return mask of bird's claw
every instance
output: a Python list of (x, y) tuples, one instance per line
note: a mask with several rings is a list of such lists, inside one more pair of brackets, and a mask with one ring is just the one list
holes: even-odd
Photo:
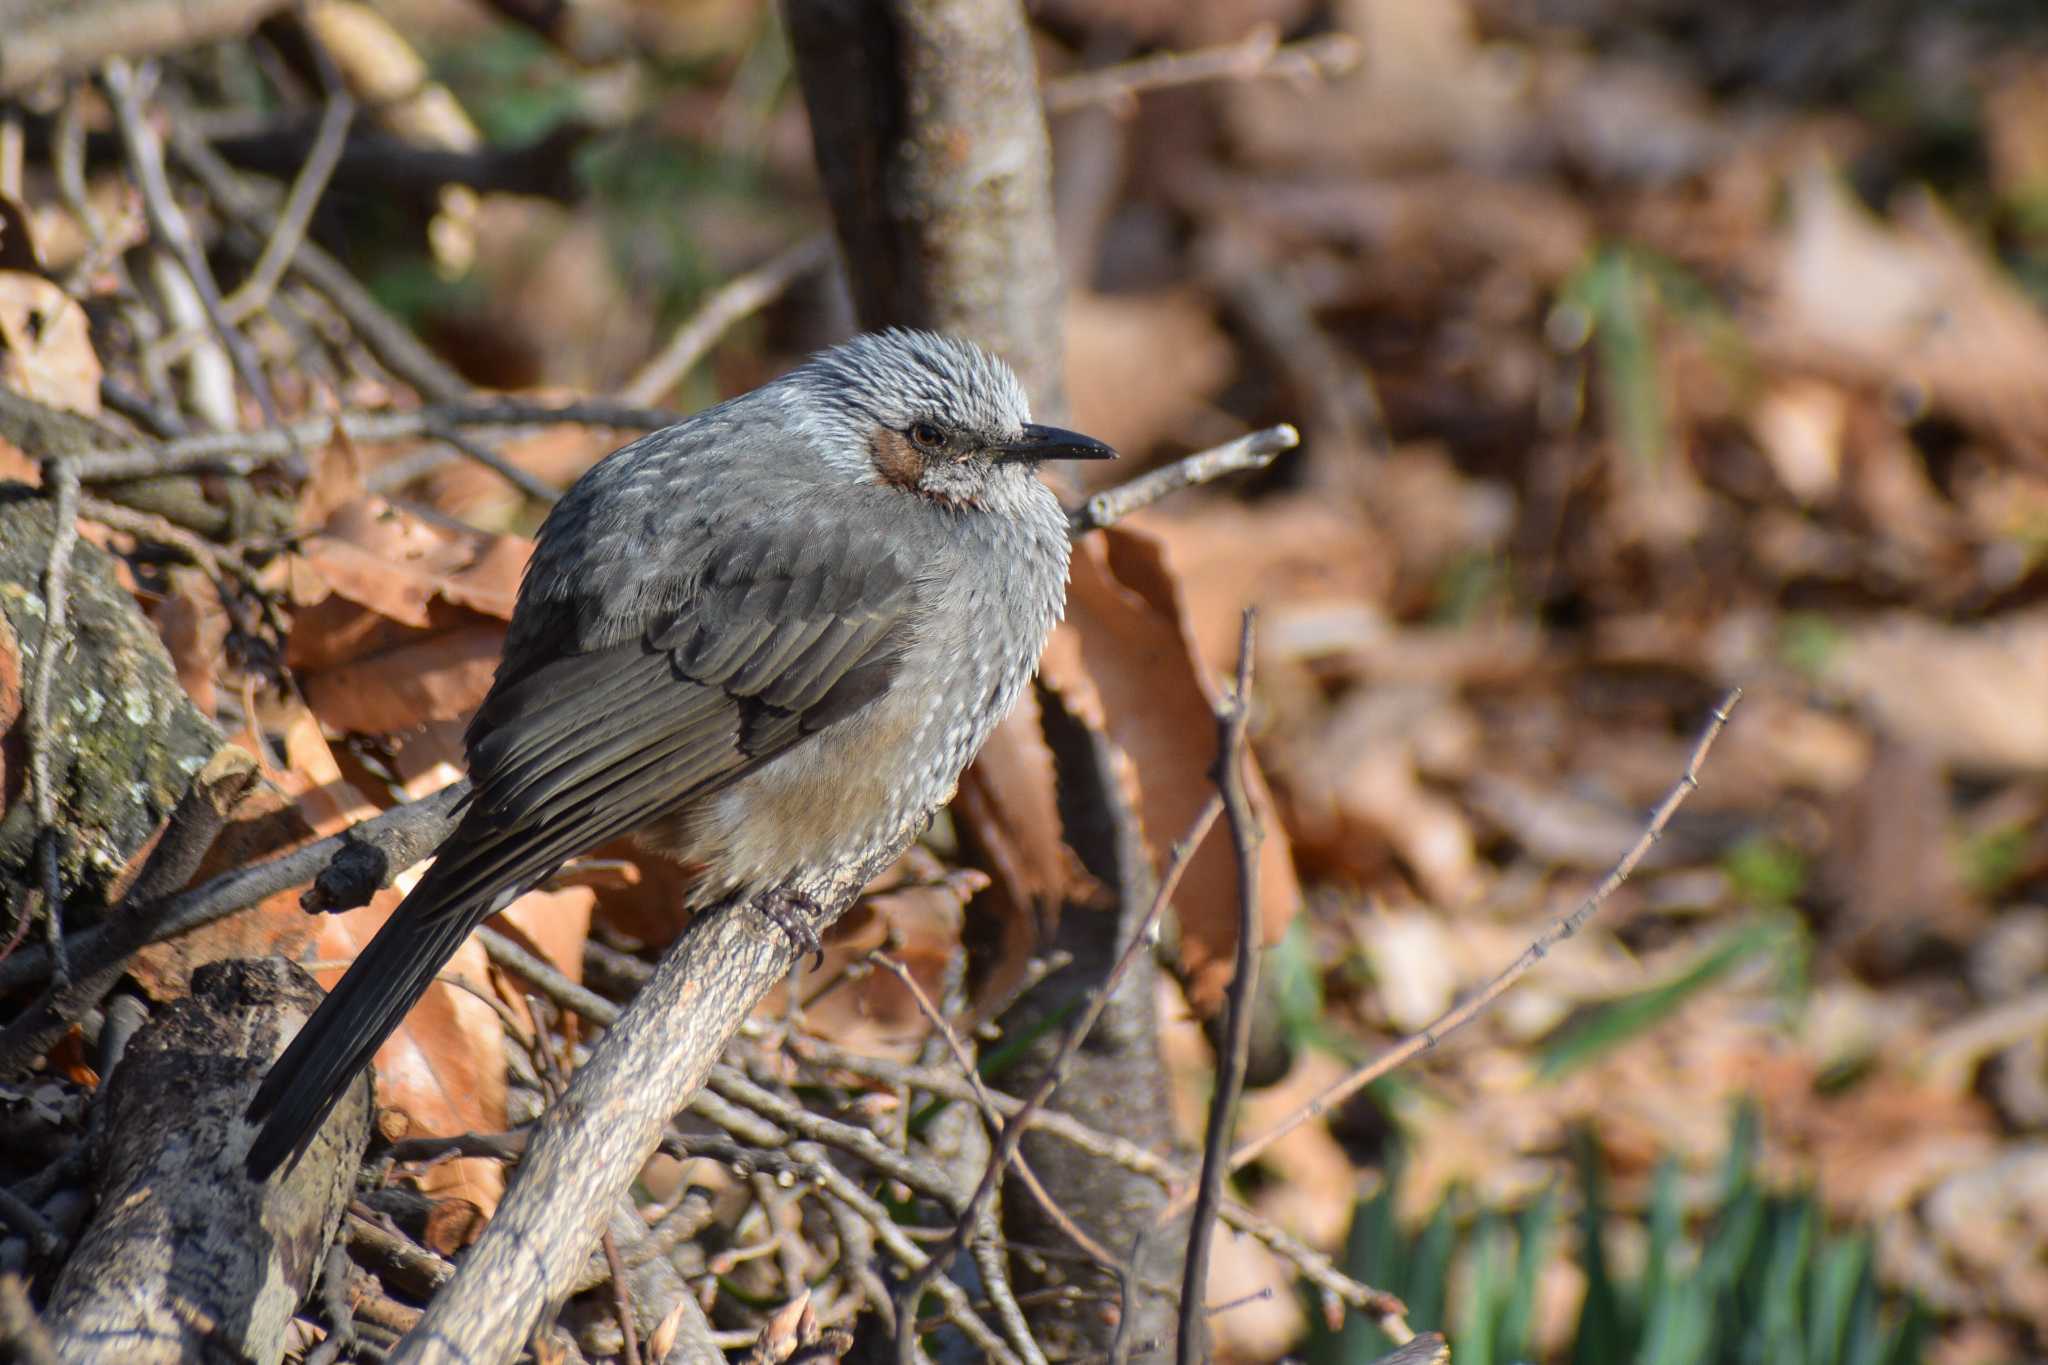
[(754, 903), (765, 918), (775, 925), (798, 947), (800, 954), (812, 957), (814, 969), (824, 966), (824, 957), (820, 938), (811, 918), (821, 913), (821, 907), (807, 895), (788, 891), (776, 891), (757, 898)]

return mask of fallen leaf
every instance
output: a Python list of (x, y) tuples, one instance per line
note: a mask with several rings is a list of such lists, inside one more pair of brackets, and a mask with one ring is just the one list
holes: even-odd
[(409, 637), (404, 644), (364, 654), (350, 663), (301, 677), (306, 700), (325, 724), (340, 732), (374, 734), (395, 732), (426, 723), (467, 718), (487, 694), (499, 662), (505, 635), (503, 626), (493, 623), (455, 628), (444, 633)]
[[(1065, 319), (1068, 390), (1075, 425), (1128, 456), (1141, 455), (1184, 428), (1228, 381), (1235, 365), (1232, 346), (1216, 321), (1213, 305), (1194, 289), (1182, 287), (1145, 294), (1102, 295), (1080, 290), (1070, 292)], [(1096, 471), (1103, 480), (1129, 476), (1118, 471)]]
[(2021, 610), (1986, 624), (1947, 626), (1905, 612), (1848, 628), (1830, 645), (1818, 668), (1819, 683), (1831, 695), (1858, 704), (1874, 722), (1946, 766), (1982, 774), (2039, 773), (2048, 769), (2048, 613)]
[(429, 606), (437, 599), (509, 622), (531, 543), (518, 538), (458, 530), (430, 523), (374, 496), (338, 507), (323, 529), (301, 539), (300, 556), (318, 574), (321, 587), (399, 623), (421, 629), (430, 625)]
[[(1042, 677), (1081, 722), (1104, 731), (1129, 761), (1147, 845), (1160, 865), (1214, 790), (1209, 774), (1216, 758), (1215, 685), (1195, 658), (1181, 599), (1157, 538), (1125, 527), (1113, 527), (1076, 545), (1065, 624), (1056, 630), (1042, 664)], [(1194, 855), (1175, 902), (1191, 999), (1199, 1010), (1214, 1009), (1230, 974), (1239, 919), (1235, 854), (1221, 821)], [(1276, 940), (1299, 907), (1299, 893), (1286, 840), (1254, 758), (1248, 755), (1248, 790), (1266, 835), (1259, 852), (1260, 916), (1267, 942)]]
[(1918, 385), (1930, 403), (2029, 452), (2036, 464), (2048, 457), (2048, 320), (1929, 194), (1909, 195), (1892, 224), (1875, 218), (1830, 168), (1815, 163), (1792, 180), (1787, 230), (1772, 246), (1771, 288), (1750, 333), (1762, 356), (1794, 366), (1825, 371), (1883, 391)]
[(90, 325), (83, 309), (54, 283), (35, 274), (0, 269), (0, 383), (38, 402), (90, 416), (99, 415), (101, 364), (91, 342)]

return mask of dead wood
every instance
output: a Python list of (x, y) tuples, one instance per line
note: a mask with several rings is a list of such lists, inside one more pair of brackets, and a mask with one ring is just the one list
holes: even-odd
[[(702, 915), (666, 954), (656, 972), (541, 1120), (507, 1196), (456, 1274), (390, 1358), (394, 1363), (511, 1361), (540, 1323), (569, 1296), (619, 1201), (659, 1142), (667, 1124), (697, 1090), (742, 1020), (795, 963), (798, 947), (764, 916), (742, 901)], [(905, 829), (897, 843), (859, 865), (833, 868), (796, 878), (788, 888), (821, 908), (820, 930), (844, 912), (868, 880), (889, 866), (918, 831)]]
[(287, 1325), (313, 1283), (344, 1211), (368, 1138), (371, 1107), (368, 1079), (358, 1080), (291, 1175), (257, 1186), (242, 1169), (253, 1130), (242, 1115), (261, 1077), (321, 997), (316, 983), (296, 966), (274, 959), (212, 962), (194, 974), (192, 995), (169, 1006), (137, 1036), (107, 1084), (97, 1157), (96, 1214), (58, 1279), (46, 1309), (46, 1323), (62, 1358), (137, 1361), (278, 1359)]

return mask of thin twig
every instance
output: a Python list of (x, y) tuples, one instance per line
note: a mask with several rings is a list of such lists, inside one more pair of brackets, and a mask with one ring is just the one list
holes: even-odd
[(1347, 34), (1326, 34), (1283, 45), (1273, 25), (1259, 25), (1243, 38), (1227, 43), (1180, 53), (1163, 53), (1047, 81), (1041, 91), (1048, 112), (1061, 113), (1096, 104), (1125, 105), (1143, 92), (1212, 81), (1273, 77), (1299, 82), (1344, 75), (1358, 66), (1364, 52), (1359, 40)]
[(329, 91), (315, 136), (306, 160), (289, 191), (260, 256), (244, 281), (224, 303), (227, 316), (238, 323), (264, 309), (304, 242), (311, 218), (340, 158), (355, 111), (355, 102), (346, 90), (338, 86)]
[(1221, 793), (1237, 861), (1239, 913), (1234, 975), (1228, 991), (1224, 1047), (1220, 1051), (1215, 1089), (1209, 1110), (1202, 1165), (1179, 1306), (1177, 1358), (1181, 1365), (1194, 1365), (1207, 1358), (1207, 1317), (1203, 1304), (1214, 1233), (1222, 1199), (1229, 1143), (1248, 1067), (1261, 938), (1258, 898), (1258, 851), (1263, 837), (1245, 787), (1244, 770), (1249, 723), (1255, 608), (1244, 609), (1234, 692), (1218, 706), (1218, 756), (1214, 780)]
[(623, 402), (652, 404), (669, 394), (733, 326), (783, 295), (795, 281), (832, 259), (833, 241), (830, 232), (818, 232), (779, 253), (761, 265), (730, 280), (705, 298), (692, 315), (679, 327), (668, 343), (621, 387), (618, 395)]
[(1152, 930), (1172, 896), (1195, 851), (1222, 812), (1221, 795), (1210, 797), (1184, 838), (1176, 846), (1152, 902), (1132, 934), (1126, 948), (1062, 1039), (1060, 1049), (1022, 1107), (1006, 1121), (969, 1205), (944, 1243), (936, 1248), (927, 1264), (912, 1275), (898, 1296), (897, 1356), (900, 1365), (913, 1365), (915, 1355), (917, 1304), (924, 1291), (943, 1275), (977, 1225), (979, 1211), (987, 1206), (1003, 1170), (1007, 1168), (1030, 1125), (1030, 1115), (1043, 1107), (1061, 1082), (1086, 1036), (1091, 1031), (1139, 954), (1148, 948)]
[(259, 359), (249, 341), (227, 316), (215, 279), (168, 181), (161, 142), (147, 121), (137, 74), (123, 58), (112, 58), (104, 66), (104, 82), (154, 236), (173, 253), (196, 290), (212, 325), (241, 379), (255, 397), (269, 428), (280, 429), (283, 423)]
[(1299, 434), (1292, 425), (1284, 424), (1256, 431), (1095, 494), (1069, 516), (1074, 535), (1106, 527), (1171, 494), (1233, 473), (1264, 468), (1283, 452), (1299, 445)]
[[(1332, 1084), (1268, 1132), (1239, 1146), (1231, 1156), (1230, 1169), (1233, 1173), (1253, 1161), (1302, 1124), (1322, 1116), (1367, 1085), (1426, 1052), (1479, 1015), (1562, 942), (1574, 936), (1623, 883), (1658, 839), (1685, 799), (1698, 788), (1701, 767), (1743, 693), (1740, 687), (1731, 690), (1712, 714), (1691, 753), (1684, 772), (1653, 813), (1641, 836), (1589, 896), (1555, 923), (1479, 991), (1416, 1033), (1396, 1044), (1366, 1066)], [(1188, 1198), (1183, 1194), (1162, 1217), (1175, 1216)]]
[(59, 1241), (56, 1231), (40, 1212), (4, 1185), (0, 1185), (0, 1224), (4, 1224), (26, 1240), (37, 1258), (47, 1258), (57, 1250)]
[(440, 424), (428, 427), (428, 434), (505, 479), (525, 494), (550, 506), (560, 501), (563, 492), (539, 477), (511, 462), (487, 446), (469, 438), (451, 424)]
[(293, 454), (293, 444), (316, 446), (333, 439), (337, 431), (356, 443), (384, 443), (429, 435), (437, 428), (514, 426), (535, 427), (563, 423), (646, 431), (684, 421), (684, 413), (597, 400), (556, 405), (509, 399), (439, 403), (413, 410), (357, 411), (309, 417), (280, 430), (208, 433), (152, 445), (90, 449), (75, 456), (79, 479), (86, 484), (202, 469), (242, 475)]
[[(160, 942), (216, 921), (280, 892), (320, 876), (337, 855), (354, 847), (411, 849), (423, 841), (430, 849), (453, 825), (448, 813), (470, 790), (466, 778), (432, 795), (391, 810), (340, 833), (277, 857), (236, 869), (152, 906), (123, 906), (101, 923), (66, 938), (63, 948), (84, 975), (94, 973), (125, 958), (126, 935), (118, 931), (130, 915), (147, 916), (146, 943)], [(26, 950), (0, 964), (0, 995), (49, 977), (52, 958), (46, 949)], [(393, 874), (408, 865), (403, 854), (389, 859)]]
[[(291, 261), (291, 271), (331, 303), (378, 361), (433, 402), (460, 402), (469, 397), (471, 388), (461, 375), (422, 344), (416, 336), (368, 293), (345, 265), (313, 243), (302, 239)], [(230, 217), (275, 229), (274, 196), (241, 177), (206, 143), (189, 118), (172, 119), (169, 135), (172, 151)]]
[(230, 574), (247, 587), (256, 588), (255, 577), (237, 554), (227, 560), (217, 545), (155, 513), (144, 512), (88, 495), (79, 499), (79, 514), (87, 520), (175, 550), (200, 569), (212, 580), (219, 591), (224, 605), (228, 603), (228, 578)]
[[(875, 951), (869, 957), (900, 980), (920, 1010), (946, 1044), (962, 1076), (966, 1079), (992, 1133), (1001, 1131), (1006, 1117), (987, 1088), (957, 1031), (932, 1002), (909, 968), (885, 952)], [(1018, 1175), (1050, 1219), (1079, 1249), (1112, 1272), (1121, 1275), (1129, 1269), (1074, 1222), (1046, 1190), (1020, 1150), (1012, 1163)]]
[(33, 795), (47, 948), (53, 974), (61, 983), (69, 977), (70, 962), (63, 936), (63, 898), (60, 874), (61, 831), (57, 819), (57, 794), (52, 776), (54, 738), (50, 733), (49, 711), (56, 684), (58, 658), (71, 646), (67, 619), (68, 575), (77, 539), (79, 480), (71, 458), (59, 455), (45, 463), (44, 475), (53, 492), (51, 544), (44, 577), (44, 623), (25, 719)]
[(615, 1313), (623, 1335), (623, 1358), (631, 1365), (636, 1365), (642, 1359), (630, 1296), (630, 1291), (612, 1231), (607, 1227), (600, 1240), (604, 1256), (610, 1275)]

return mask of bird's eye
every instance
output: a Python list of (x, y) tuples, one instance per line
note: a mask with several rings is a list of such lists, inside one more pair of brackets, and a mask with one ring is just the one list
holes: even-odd
[(912, 424), (908, 429), (907, 435), (915, 445), (924, 450), (935, 450), (944, 445), (945, 434), (937, 424), (927, 421), (920, 421)]

